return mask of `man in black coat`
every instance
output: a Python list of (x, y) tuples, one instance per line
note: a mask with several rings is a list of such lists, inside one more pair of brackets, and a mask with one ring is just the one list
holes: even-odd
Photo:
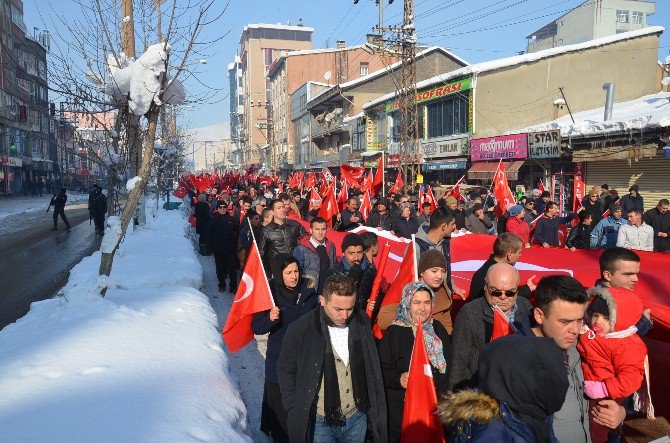
[(367, 226), (390, 231), (392, 228), (394, 217), (390, 210), (390, 203), (386, 197), (381, 197), (376, 203), (376, 207), (371, 212), (365, 224)]
[(107, 209), (107, 198), (102, 192), (101, 188), (98, 184), (94, 184), (91, 192), (89, 195), (88, 208), (90, 216), (93, 218), (97, 235), (104, 235), (105, 223), (105, 216)]
[(290, 325), (285, 335), (277, 368), (280, 388), (288, 418), (287, 425), (290, 441), (294, 443), (313, 441), (316, 436), (322, 440), (335, 441), (339, 438), (348, 441), (365, 442), (368, 434), (368, 441), (383, 443), (387, 441), (387, 412), (382, 373), (378, 354), (367, 315), (356, 307), (355, 286), (349, 278), (337, 275), (328, 278), (324, 286), (324, 294), (319, 297), (321, 306), (300, 318)]
[(308, 234), (301, 224), (293, 220), (287, 218), (288, 208), (280, 198), (270, 203), (270, 208), (273, 212), (273, 220), (261, 230), (261, 236), (257, 239), (260, 254), (263, 260), (266, 272), (269, 274), (270, 264), (275, 256), (280, 253), (292, 254), (297, 244), (300, 237)]
[(341, 247), (343, 254), (342, 260), (326, 272), (326, 278), (335, 275), (339, 275), (348, 277), (355, 283), (356, 289), (356, 304), (357, 308), (364, 311), (369, 304), (370, 310), (374, 310), (375, 302), (369, 302), (373, 283), (377, 272), (374, 264), (369, 262), (365, 256), (364, 251), (364, 243), (362, 238), (358, 234), (350, 233), (345, 236), (342, 242)]
[(209, 220), (208, 231), (207, 236), (210, 250), (213, 254), (215, 259), (217, 279), (218, 279), (220, 292), (225, 292), (226, 288), (226, 275), (229, 279), (229, 286), (230, 292), (234, 294), (237, 290), (237, 272), (238, 266), (237, 249), (239, 230), (239, 223), (231, 213), (233, 210), (232, 202), (227, 208), (225, 202), (221, 202), (217, 204), (217, 209)]
[(654, 229), (654, 251), (659, 252), (670, 252), (670, 201), (667, 199), (661, 199), (656, 207), (644, 212), (643, 221)]
[(339, 229), (341, 231), (348, 231), (354, 229), (363, 223), (363, 217), (360, 211), (358, 210), (359, 206), (359, 200), (355, 197), (350, 197), (347, 203), (347, 209), (344, 209), (341, 213), (341, 221)]
[(67, 231), (70, 231), (71, 227), (65, 215), (64, 211), (64, 207), (67, 201), (67, 196), (65, 188), (61, 188), (58, 194), (54, 195), (51, 200), (51, 204), (54, 206), (53, 221), (54, 227), (53, 225), (52, 232), (57, 230), (58, 218), (59, 214), (66, 226)]

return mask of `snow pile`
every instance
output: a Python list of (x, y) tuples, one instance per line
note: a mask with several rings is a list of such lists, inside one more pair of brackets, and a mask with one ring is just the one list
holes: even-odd
[[(38, 442), (117, 442), (121, 441), (144, 442), (251, 442), (246, 433), (246, 409), (230, 376), (229, 362), (223, 351), (218, 322), (206, 296), (197, 290), (202, 284), (202, 269), (184, 232), (187, 224), (181, 211), (161, 211), (158, 218), (149, 217), (147, 226), (128, 235), (120, 246), (109, 280), (97, 276), (100, 259), (99, 251), (81, 261), (73, 270), (61, 297), (34, 303), (26, 316), (0, 331), (0, 432), (7, 441)], [(92, 290), (103, 284), (109, 284), (105, 299), (95, 295)]]
[(108, 254), (112, 253), (117, 244), (120, 242), (122, 235), (122, 230), (120, 218), (117, 216), (109, 216), (106, 221), (106, 227), (105, 232), (103, 238), (101, 242), (100, 251)]
[(564, 116), (556, 120), (525, 128), (515, 132), (528, 132), (554, 130), (561, 130), (561, 137), (592, 135), (653, 128), (670, 127), (670, 93), (665, 92), (644, 96), (634, 100), (614, 104), (611, 120), (604, 121), (604, 107), (580, 112), (573, 114), (576, 123), (573, 123), (569, 115)]
[[(146, 51), (136, 60), (132, 61), (124, 58), (118, 61), (113, 59), (107, 60), (112, 77), (104, 87), (105, 93), (118, 103), (124, 103), (127, 99), (130, 110), (133, 114), (141, 116), (147, 113), (152, 103), (159, 105), (163, 103), (159, 96), (161, 92), (161, 83), (165, 75), (168, 56), (171, 49), (169, 43), (160, 43), (149, 46)], [(168, 87), (163, 95), (167, 104), (179, 104), (185, 99), (186, 94), (182, 84), (175, 79), (167, 80)]]
[(127, 181), (125, 187), (128, 192), (132, 191), (142, 180), (140, 176), (135, 176)]

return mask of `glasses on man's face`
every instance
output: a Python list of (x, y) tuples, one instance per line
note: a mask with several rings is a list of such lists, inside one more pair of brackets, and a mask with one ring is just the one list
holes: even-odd
[(502, 291), (503, 290), (492, 289), (488, 287), (489, 294), (494, 297), (498, 298), (502, 296), (503, 294), (507, 297), (513, 297), (517, 295), (518, 289)]

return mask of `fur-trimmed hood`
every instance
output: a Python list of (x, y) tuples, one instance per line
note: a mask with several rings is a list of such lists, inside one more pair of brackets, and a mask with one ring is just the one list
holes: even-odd
[(497, 400), (482, 392), (474, 390), (467, 389), (447, 395), (439, 405), (438, 410), (441, 422), (447, 427), (454, 426), (461, 422), (472, 421), (483, 424), (487, 424), (497, 417), (501, 406)]
[(636, 324), (642, 315), (643, 310), (643, 306), (638, 296), (632, 291), (624, 288), (606, 287), (600, 287), (596, 286), (591, 288), (587, 291), (589, 298), (589, 306), (595, 298), (602, 298), (607, 304), (609, 312), (609, 321), (612, 333), (625, 330)]

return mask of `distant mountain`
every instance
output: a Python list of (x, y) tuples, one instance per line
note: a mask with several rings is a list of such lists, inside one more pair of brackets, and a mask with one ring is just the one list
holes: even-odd
[(230, 138), (230, 124), (227, 122), (219, 123), (198, 128), (192, 128), (189, 132), (193, 133), (194, 141), (215, 141), (222, 140)]

